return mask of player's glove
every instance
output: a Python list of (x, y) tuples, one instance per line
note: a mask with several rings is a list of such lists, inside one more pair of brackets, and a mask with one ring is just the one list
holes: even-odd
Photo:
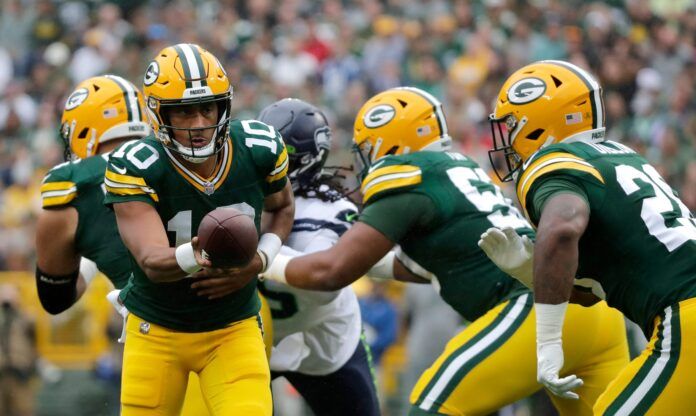
[(502, 230), (494, 227), (489, 229), (482, 234), (478, 243), (479, 246), (494, 264), (503, 271), (521, 282), (527, 287), (532, 288), (533, 284), (533, 260), (534, 244), (526, 235), (521, 237), (517, 233), (513, 228), (505, 227)]
[(560, 379), (559, 375), (564, 363), (564, 357), (561, 336), (564, 317), (568, 302), (557, 305), (535, 303), (535, 307), (537, 318), (536, 322), (537, 332), (537, 380), (545, 387), (555, 395), (567, 399), (579, 399), (578, 394), (571, 391), (583, 385), (583, 381), (574, 374)]

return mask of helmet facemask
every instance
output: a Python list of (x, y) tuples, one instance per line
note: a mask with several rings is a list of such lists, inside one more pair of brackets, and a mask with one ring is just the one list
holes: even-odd
[[(158, 139), (170, 150), (182, 156), (183, 159), (193, 163), (202, 163), (210, 157), (215, 155), (222, 149), (229, 132), (230, 111), (231, 103), (230, 92), (209, 98), (202, 98), (194, 100), (158, 100), (150, 96), (150, 100), (157, 100), (158, 112), (161, 116), (161, 123), (157, 132)], [(217, 107), (218, 114), (216, 123), (207, 126), (192, 128), (186, 128), (173, 126), (167, 113), (168, 108), (192, 105), (200, 105), (214, 101)], [(202, 136), (203, 131), (214, 129), (214, 133), (209, 143), (202, 147), (186, 146), (175, 139), (174, 131), (185, 131), (191, 144), (194, 138)]]
[[(510, 114), (500, 118), (495, 118), (493, 113), (489, 117), (494, 148), (488, 152), (491, 165), (499, 179), (503, 182), (511, 181), (516, 178), (516, 174), (522, 165), (522, 159), (515, 151), (512, 146), (516, 134), (523, 128), (527, 121), (526, 116), (518, 121), (514, 115)], [(505, 167), (500, 167), (500, 158), (504, 159)]]

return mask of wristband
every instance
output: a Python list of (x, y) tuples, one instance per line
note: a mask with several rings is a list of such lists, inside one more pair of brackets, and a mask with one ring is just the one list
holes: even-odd
[(261, 272), (265, 272), (268, 267), (273, 261), (278, 254), (282, 246), (282, 241), (278, 235), (271, 233), (266, 233), (261, 236), (257, 247), (257, 251), (262, 261), (262, 268)]
[(175, 256), (177, 263), (181, 269), (185, 272), (190, 275), (199, 271), (203, 268), (197, 263), (192, 245), (190, 242), (188, 242), (177, 247), (175, 251)]
[(537, 333), (536, 338), (538, 345), (561, 341), (562, 336), (562, 330), (565, 314), (569, 302), (565, 302), (560, 304), (551, 304), (535, 303), (536, 321), (536, 327)]
[(287, 284), (287, 280), (285, 274), (286, 269), (288, 264), (294, 257), (283, 254), (278, 254), (265, 272), (261, 276), (261, 280), (271, 280), (285, 284)]
[(79, 272), (83, 278), (87, 287), (89, 285), (97, 274), (98, 270), (96, 263), (82, 256), (80, 263)]
[(394, 260), (396, 256), (394, 251), (390, 251), (371, 268), (370, 268), (366, 274), (370, 278), (382, 280), (392, 280), (395, 278), (394, 273)]

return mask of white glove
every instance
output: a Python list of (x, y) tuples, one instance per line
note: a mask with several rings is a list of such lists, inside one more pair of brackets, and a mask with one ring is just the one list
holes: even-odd
[(513, 228), (508, 227), (501, 229), (493, 227), (484, 232), (481, 236), (478, 245), (485, 253), (494, 264), (504, 272), (510, 275), (521, 282), (529, 288), (533, 288), (533, 260), (534, 244), (526, 235), (521, 237), (517, 233)]
[(577, 393), (571, 391), (583, 385), (583, 381), (575, 375), (571, 375), (563, 378), (559, 378), (559, 373), (564, 363), (564, 359), (561, 341), (537, 345), (537, 378), (540, 383), (555, 395), (567, 399), (578, 399), (579, 397)]
[(537, 337), (536, 335), (537, 351), (537, 380), (553, 394), (566, 399), (579, 399), (578, 394), (571, 391), (583, 385), (583, 381), (574, 374), (560, 379), (559, 375), (564, 363), (561, 335), (565, 312), (568, 302), (560, 304), (545, 304), (535, 303)]

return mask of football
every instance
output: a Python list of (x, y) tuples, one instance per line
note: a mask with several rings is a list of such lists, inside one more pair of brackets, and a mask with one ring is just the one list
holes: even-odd
[(233, 208), (217, 208), (206, 215), (201, 222), (198, 229), (198, 237), (203, 257), (210, 260), (214, 267), (241, 267), (249, 263), (255, 255), (258, 243), (258, 236), (254, 222), (249, 216)]

